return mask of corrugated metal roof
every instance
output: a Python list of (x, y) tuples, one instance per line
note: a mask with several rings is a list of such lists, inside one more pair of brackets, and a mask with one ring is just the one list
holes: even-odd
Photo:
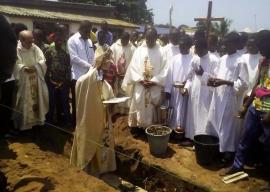
[(79, 22), (83, 20), (88, 20), (92, 22), (92, 23), (99, 24), (103, 21), (105, 20), (107, 21), (109, 25), (119, 26), (128, 27), (138, 28), (139, 26), (136, 25), (131, 23), (126, 22), (121, 20), (106, 18), (95, 17), (76, 14), (72, 14), (63, 12), (58, 12), (48, 11), (37, 9), (24, 8), (15, 6), (1, 5), (0, 8), (0, 12), (5, 14), (12, 15), (30, 17), (42, 18), (51, 19), (64, 20), (71, 21), (75, 21)]
[[(154, 26), (157, 31), (157, 32), (159, 35), (162, 34), (169, 34), (170, 29), (168, 28)], [(144, 31), (145, 25), (140, 25), (140, 29), (138, 29), (136, 30), (140, 33), (144, 33)]]

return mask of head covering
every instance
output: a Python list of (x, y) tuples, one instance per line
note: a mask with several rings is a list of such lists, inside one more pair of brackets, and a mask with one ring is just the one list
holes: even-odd
[(109, 46), (105, 44), (106, 45), (100, 46), (98, 47), (95, 52), (95, 57), (94, 64), (95, 62), (94, 66), (97, 67), (99, 67), (99, 65), (101, 69), (105, 70), (109, 70), (111, 61), (110, 60), (110, 59), (106, 61), (104, 59), (106, 53), (111, 53), (110, 47)]

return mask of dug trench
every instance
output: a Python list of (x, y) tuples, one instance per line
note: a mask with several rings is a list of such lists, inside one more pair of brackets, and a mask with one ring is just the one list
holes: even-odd
[(114, 126), (115, 146), (117, 165), (117, 169), (113, 174), (133, 184), (128, 186), (121, 186), (117, 190), (102, 181), (87, 175), (84, 172), (69, 164), (69, 161), (73, 138), (72, 134), (52, 127), (41, 130), (38, 128), (22, 134), (15, 139), (3, 140), (0, 144), (0, 169), (5, 173), (8, 178), (8, 190), (21, 192), (32, 191), (69, 191), (73, 192), (94, 191), (137, 191), (133, 186), (138, 186), (147, 191), (164, 191), (168, 192), (185, 191), (195, 191), (199, 192), (204, 191), (251, 191), (249, 192), (257, 191), (264, 184), (264, 180), (269, 172), (265, 169), (261, 170), (250, 167), (246, 167), (250, 178), (231, 184), (225, 185), (217, 174), (221, 171), (214, 165), (206, 167), (202, 167), (197, 164), (194, 152), (192, 148), (183, 148), (178, 146), (176, 141), (172, 139), (169, 142), (166, 154), (157, 156), (150, 153), (146, 135), (136, 139), (131, 136), (130, 131), (127, 125), (127, 116), (117, 117)]
[(265, 181), (269, 174), (269, 167), (255, 168), (253, 164), (245, 167), (245, 172), (249, 174), (249, 178), (230, 184), (224, 184), (219, 175), (222, 169), (218, 168), (216, 162), (209, 166), (201, 166), (196, 163), (195, 150), (190, 147), (182, 147), (178, 145), (178, 141), (173, 138), (170, 139), (166, 153), (162, 155), (154, 155), (150, 153), (149, 146), (146, 134), (135, 140), (131, 135), (129, 127), (128, 129), (127, 117), (123, 116), (118, 118), (114, 124), (114, 131), (117, 156), (117, 163), (118, 167), (115, 174), (134, 184), (149, 191), (197, 191), (199, 192), (204, 191), (231, 192), (229, 191), (250, 192), (259, 191), (260, 187), (264, 185)]

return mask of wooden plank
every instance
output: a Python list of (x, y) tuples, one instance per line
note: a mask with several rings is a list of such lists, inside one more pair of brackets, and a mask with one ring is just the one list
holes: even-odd
[(238, 176), (242, 174), (244, 174), (244, 172), (242, 171), (240, 172), (238, 172), (234, 174), (224, 177), (223, 180), (228, 180), (234, 177)]
[[(210, 20), (213, 21), (224, 21), (225, 18), (223, 17), (211, 17)], [(197, 17), (199, 18), (194, 18), (194, 21), (207, 21), (207, 18), (203, 17)]]
[(248, 177), (248, 174), (244, 173), (242, 174), (241, 174), (228, 180), (226, 180), (222, 179), (223, 182), (227, 184), (238, 181), (240, 180)]

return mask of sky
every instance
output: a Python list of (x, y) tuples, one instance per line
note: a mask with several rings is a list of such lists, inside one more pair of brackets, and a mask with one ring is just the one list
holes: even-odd
[[(257, 31), (262, 28), (266, 29), (270, 29), (270, 0), (212, 0), (212, 17), (225, 17), (225, 19), (229, 19), (233, 20), (231, 25), (230, 30), (234, 30), (241, 31), (247, 26), (253, 33), (257, 27)], [(195, 27), (196, 23), (194, 20), (195, 17), (207, 17), (208, 0), (147, 0), (146, 4), (148, 9), (153, 9), (154, 16), (154, 20), (155, 24), (165, 24), (169, 23), (169, 8), (171, 4), (173, 7), (172, 20), (172, 24), (177, 27), (182, 24), (187, 25), (191, 27)]]

